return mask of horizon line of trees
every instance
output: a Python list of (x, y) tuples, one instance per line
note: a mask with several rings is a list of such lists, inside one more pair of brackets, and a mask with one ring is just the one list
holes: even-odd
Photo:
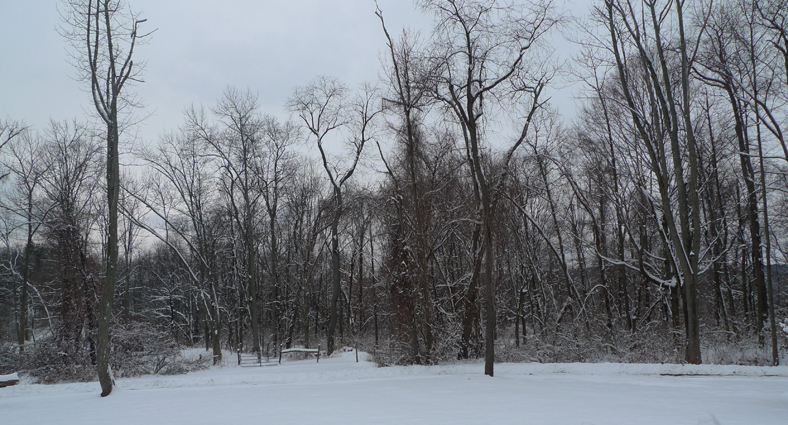
[[(599, 0), (583, 22), (572, 22), (549, 1), (422, 0), (417, 5), (436, 19), (433, 34), (426, 40), (407, 30), (390, 34), (381, 9), (376, 11), (386, 43), (380, 83), (352, 88), (331, 77), (319, 77), (295, 90), (285, 106), (292, 118), (285, 121), (262, 113), (254, 92), (230, 87), (214, 105), (189, 107), (179, 128), (123, 158), (144, 165), (144, 173), (120, 173), (117, 276), (114, 280), (111, 358), (168, 344), (204, 345), (217, 364), (226, 348), (267, 356), (292, 345), (327, 347), (328, 355), (345, 345), (367, 348), (380, 364), (429, 364), (447, 360), (485, 357), (485, 373), (493, 376), (495, 358), (508, 360), (780, 363), (780, 321), (788, 315), (788, 177), (788, 149), (783, 131), (788, 121), (788, 5), (785, 0), (727, 0), (714, 2)], [(75, 361), (96, 365), (99, 300), (107, 273), (108, 201), (97, 195), (107, 190), (105, 132), (77, 122), (55, 122), (39, 133), (10, 120), (0, 123), (4, 177), (1, 208), (0, 340), (22, 350), (34, 341), (47, 341)], [(568, 72), (585, 86), (577, 118), (565, 124), (545, 94)], [(553, 62), (547, 36), (572, 26), (582, 51), (570, 68)], [(313, 157), (303, 151), (304, 145), (318, 148)]]

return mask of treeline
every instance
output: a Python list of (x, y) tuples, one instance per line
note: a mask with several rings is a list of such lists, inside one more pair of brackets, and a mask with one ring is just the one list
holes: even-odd
[[(294, 91), (287, 103), (288, 121), (261, 113), (255, 93), (230, 87), (214, 105), (189, 107), (178, 129), (122, 158), (140, 165), (121, 175), (118, 272), (113, 313), (113, 362), (136, 357), (134, 353), (171, 353), (174, 346), (204, 345), (218, 363), (224, 348), (270, 356), (283, 347), (321, 345), (330, 353), (344, 346), (362, 347), (384, 364), (426, 364), (453, 359), (485, 357), (488, 375), (492, 375), (494, 358), (519, 361), (600, 361), (779, 363), (778, 321), (786, 316), (787, 191), (788, 5), (785, 0), (694, 2), (598, 1), (581, 23), (565, 17), (549, 1), (520, 3), (436, 0), (418, 3), (436, 22), (427, 39), (406, 30), (397, 37), (386, 29), (383, 11), (377, 10), (385, 43), (380, 82), (354, 89), (333, 78), (320, 77)], [(94, 362), (98, 295), (105, 275), (107, 218), (103, 133), (78, 123), (55, 123), (37, 132), (9, 120), (2, 126), (4, 169), (0, 338), (15, 350), (42, 343), (86, 365)], [(565, 123), (547, 95), (569, 73), (584, 86), (577, 118)], [(558, 31), (575, 32), (582, 52), (570, 66), (553, 61), (549, 41)]]

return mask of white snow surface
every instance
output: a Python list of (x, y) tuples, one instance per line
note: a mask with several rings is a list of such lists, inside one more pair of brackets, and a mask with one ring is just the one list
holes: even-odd
[(788, 424), (788, 367), (750, 367), (744, 366), (632, 364), (496, 364), (494, 378), (483, 376), (483, 364), (475, 362), (436, 366), (376, 367), (362, 352), (357, 364), (354, 352), (343, 352), (330, 358), (283, 361), (282, 365), (269, 367), (235, 367), (235, 356), (227, 353), (224, 365), (199, 372), (175, 376), (152, 376), (119, 379), (111, 396), (101, 399), (99, 383), (36, 385), (25, 379), (17, 386), (0, 389), (0, 421), (3, 425), (68, 424), (267, 424), (571, 424), (575, 425), (654, 424), (746, 424), (751, 425)]
[(0, 382), (3, 381), (14, 381), (14, 380), (18, 381), (19, 379), (19, 377), (17, 373), (11, 373), (13, 374), (0, 375)]

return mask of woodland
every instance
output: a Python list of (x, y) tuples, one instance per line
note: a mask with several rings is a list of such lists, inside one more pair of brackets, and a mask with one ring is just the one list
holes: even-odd
[[(141, 112), (132, 91), (143, 75), (134, 47), (155, 24), (132, 12), (134, 0), (66, 0), (63, 34), (96, 114), (35, 129), (10, 118), (0, 121), (2, 175), (0, 198), (0, 374), (23, 370), (43, 382), (94, 380), (98, 372), (104, 396), (112, 390), (111, 376), (183, 372), (226, 362), (228, 350), (273, 357), (283, 348), (320, 346), (328, 356), (346, 346), (369, 352), (379, 365), (441, 363), (485, 358), (485, 374), (493, 376), (495, 362), (611, 362), (776, 365), (785, 360), (788, 325), (788, 6), (787, 0), (597, 0), (583, 18), (573, 18), (550, 0), (420, 0), (414, 6), (434, 19), (429, 35), (387, 26), (383, 9), (368, 17), (381, 23), (381, 79), (355, 88), (337, 77), (319, 76), (294, 89), (283, 110), (286, 119), (261, 113), (255, 89), (230, 87), (214, 104), (187, 106), (181, 122), (159, 139), (130, 149), (124, 138)], [(568, 79), (580, 84), (576, 116), (566, 119), (547, 95)], [(565, 35), (580, 48), (571, 63), (557, 62), (551, 40)], [(179, 351), (193, 346), (206, 349), (199, 362), (179, 360)]]

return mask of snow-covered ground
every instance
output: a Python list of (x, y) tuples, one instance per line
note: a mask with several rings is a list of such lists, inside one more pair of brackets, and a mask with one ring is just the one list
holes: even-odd
[(230, 356), (225, 366), (179, 376), (153, 376), (119, 379), (112, 395), (102, 400), (98, 383), (38, 385), (23, 382), (17, 386), (0, 389), (0, 424), (113, 424), (321, 424), (572, 424), (576, 425), (651, 424), (745, 424), (749, 425), (788, 424), (788, 367), (769, 368), (734, 366), (633, 365), (629, 364), (497, 364), (495, 379), (483, 376), (483, 364), (475, 363), (426, 367), (378, 367), (367, 361), (355, 362), (355, 353), (347, 352), (333, 358), (284, 362), (279, 366), (243, 368), (232, 365)]

